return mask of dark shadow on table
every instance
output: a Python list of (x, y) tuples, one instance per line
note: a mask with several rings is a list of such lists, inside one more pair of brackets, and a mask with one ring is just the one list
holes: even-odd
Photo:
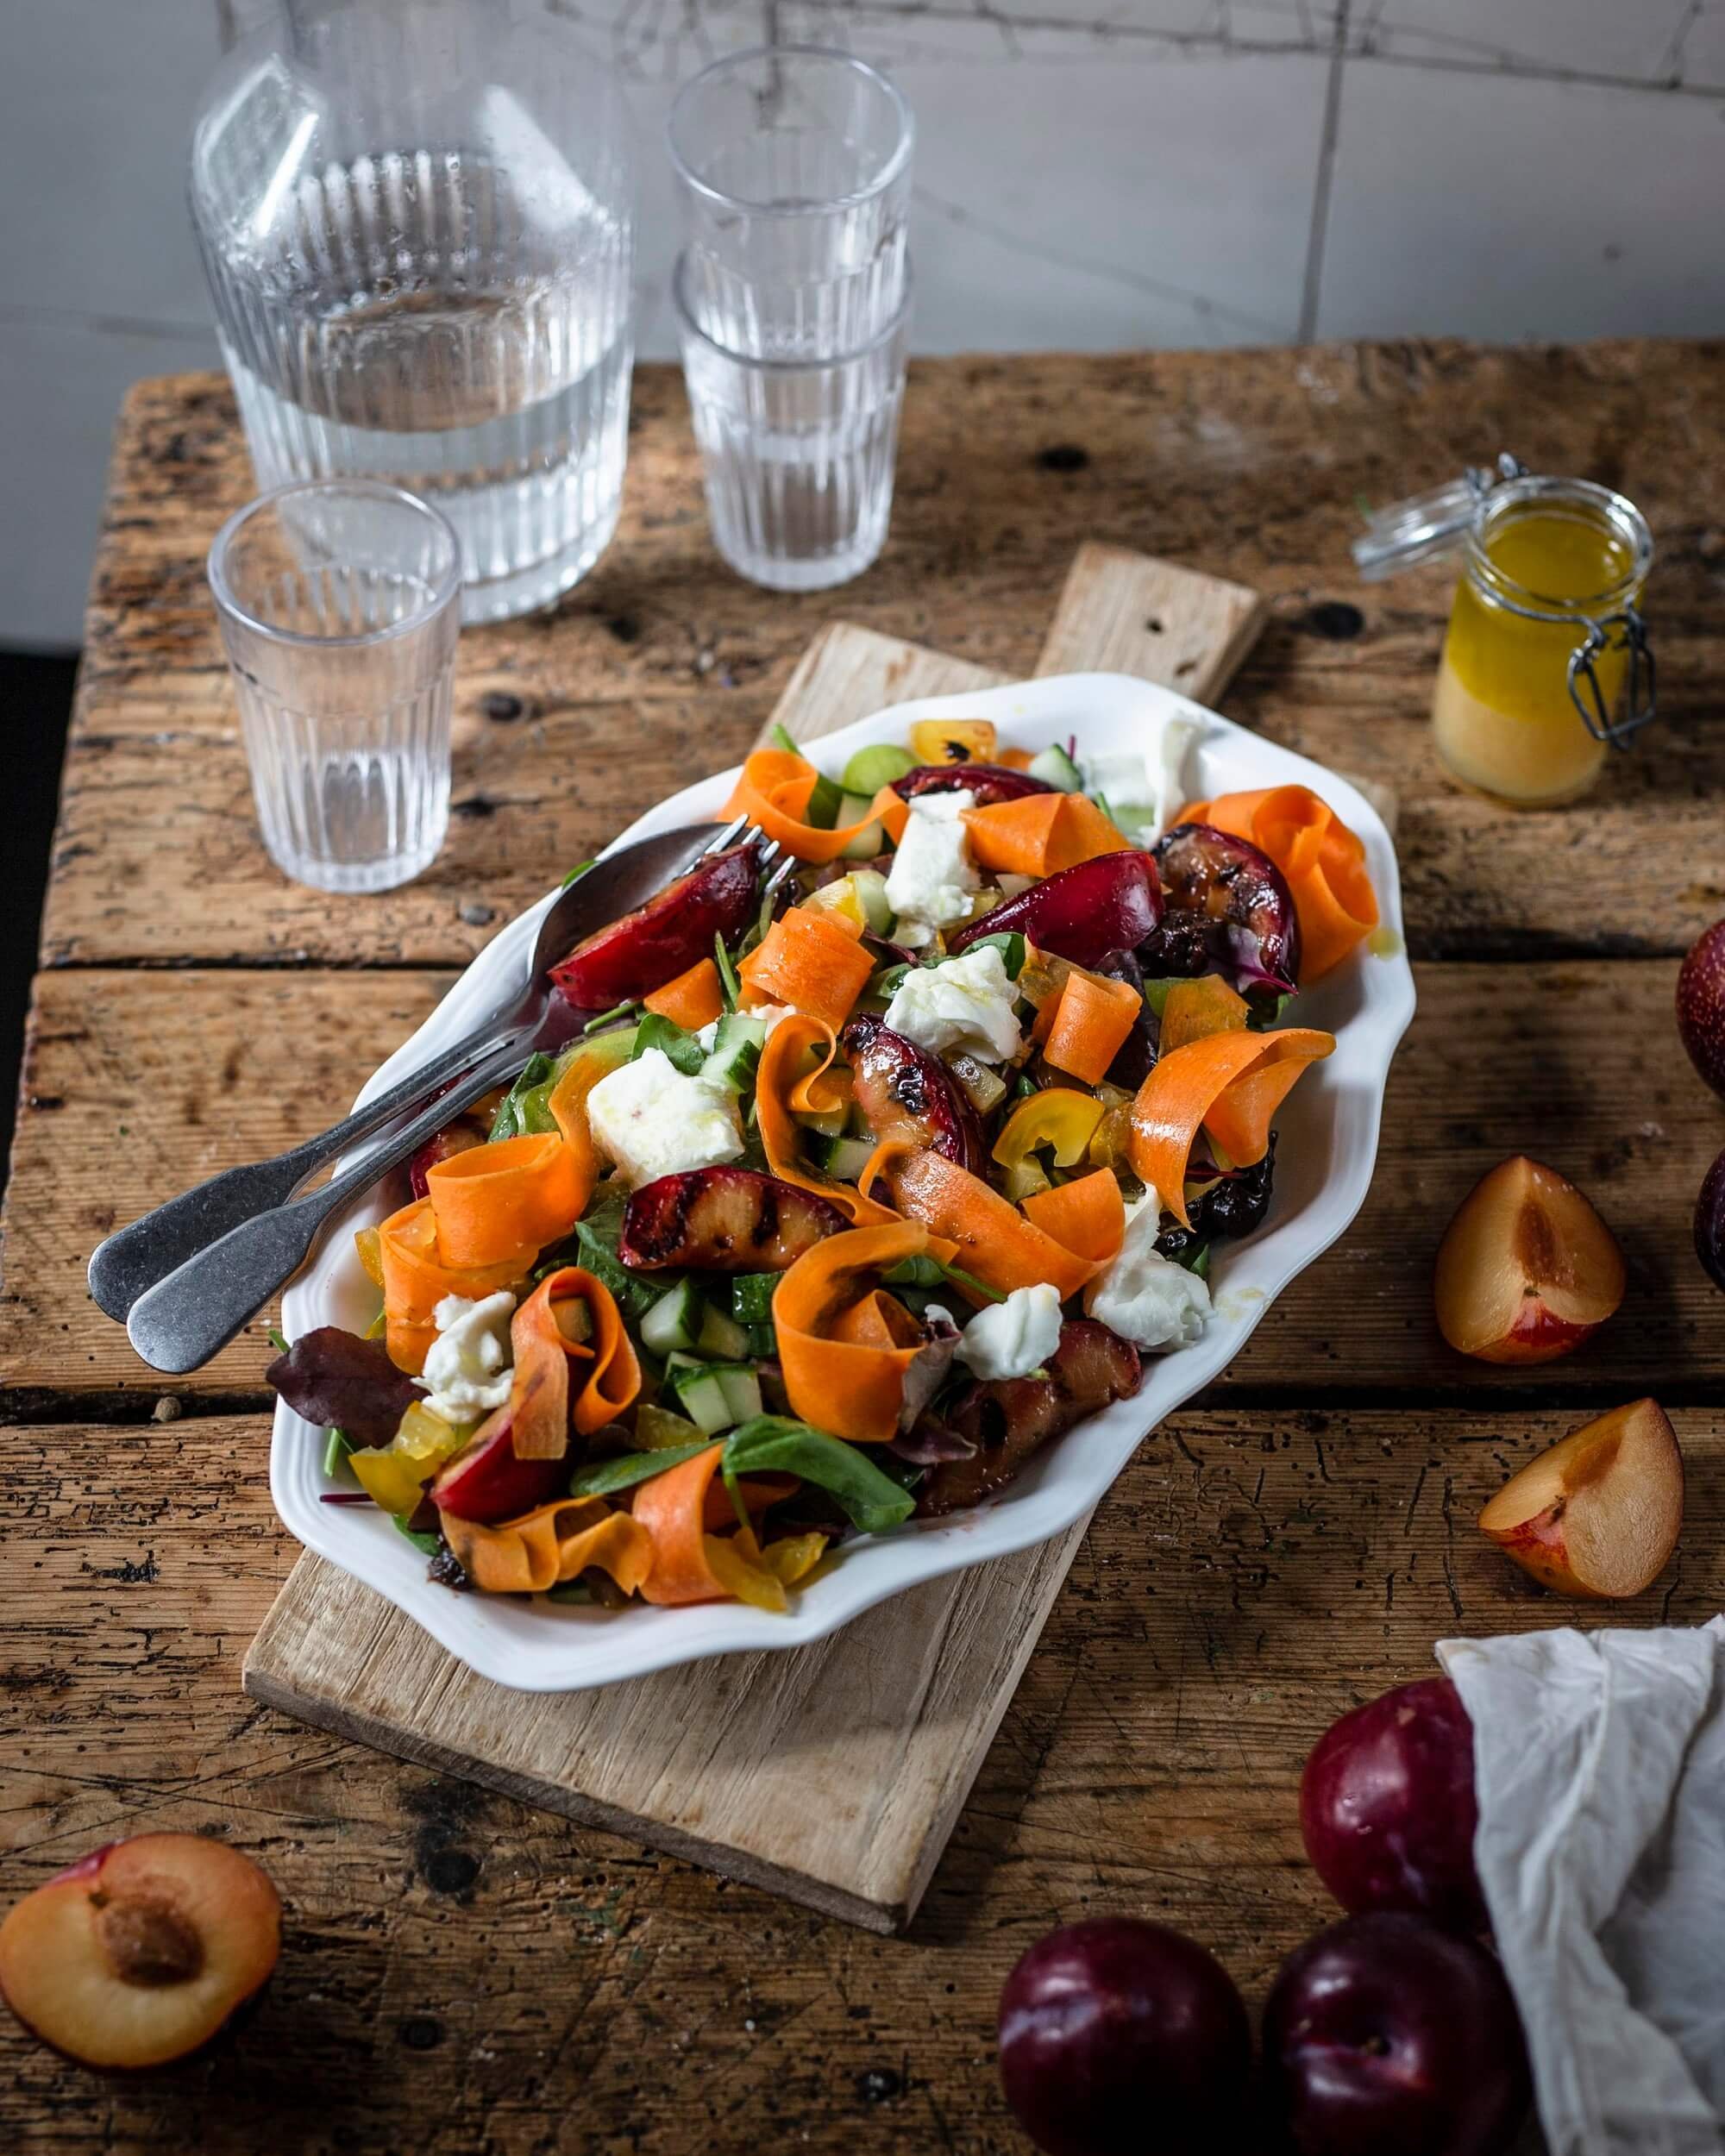
[(22, 1031), (38, 946), (41, 915), (76, 666), (76, 656), (0, 652), (0, 711), (4, 717), (7, 802), (4, 841), (0, 843), (0, 1176), (7, 1162), (14, 1125)]

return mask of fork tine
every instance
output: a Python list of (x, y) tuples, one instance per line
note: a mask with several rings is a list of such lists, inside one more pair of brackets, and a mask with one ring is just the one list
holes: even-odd
[(794, 856), (781, 861), (768, 877), (762, 887), (763, 896), (775, 893), (787, 880), (796, 866)]
[(705, 849), (703, 857), (725, 850), (737, 843), (746, 831), (752, 834), (755, 829), (747, 815), (743, 813), (717, 831)]

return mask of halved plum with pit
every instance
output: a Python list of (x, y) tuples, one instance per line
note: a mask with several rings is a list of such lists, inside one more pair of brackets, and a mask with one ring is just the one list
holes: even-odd
[(955, 1079), (938, 1058), (887, 1025), (878, 1014), (857, 1014), (844, 1027), (840, 1043), (850, 1062), (856, 1100), (877, 1141), (893, 1140), (933, 1150), (975, 1174), (984, 1173), (986, 1159), (979, 1122)]
[[(1188, 921), (1195, 917), (1202, 924), (1209, 952), (1243, 993), (1251, 990), (1290, 991), (1295, 987), (1301, 953), (1297, 917), (1289, 886), (1273, 861), (1251, 843), (1199, 823), (1179, 824), (1159, 838), (1154, 849), (1172, 930), (1179, 923), (1182, 952), (1192, 942)], [(1142, 954), (1147, 973), (1157, 974), (1155, 944)], [(1167, 974), (1187, 974), (1193, 969), (1183, 960), (1165, 968)]]
[(819, 1196), (757, 1169), (719, 1165), (661, 1177), (634, 1191), (626, 1203), (619, 1240), (619, 1256), (625, 1267), (644, 1270), (670, 1267), (743, 1272), (785, 1270), (819, 1241), (850, 1225), (843, 1212)]
[(948, 950), (957, 953), (982, 937), (1009, 931), (1019, 931), (1038, 949), (1090, 968), (1112, 952), (1133, 950), (1152, 935), (1163, 916), (1162, 890), (1156, 862), (1148, 852), (1127, 849), (1096, 857), (1050, 876), (948, 936)]
[(553, 969), (550, 977), (567, 1004), (580, 1011), (607, 1012), (622, 1001), (639, 1000), (713, 953), (715, 936), (733, 939), (754, 916), (759, 874), (754, 849), (745, 845), (708, 857), (641, 908), (587, 937)]
[(972, 792), (978, 806), (1054, 790), (1044, 782), (1007, 766), (966, 761), (954, 764), (916, 767), (894, 783), (894, 791), (906, 800), (925, 793), (966, 790)]
[(512, 1404), (506, 1402), (486, 1420), (464, 1448), (442, 1469), (430, 1485), (429, 1497), (438, 1511), (485, 1525), (515, 1518), (556, 1497), (566, 1486), (570, 1463), (568, 1458), (518, 1458), (514, 1452)]
[(1042, 1447), (1113, 1401), (1136, 1394), (1141, 1382), (1141, 1361), (1136, 1348), (1097, 1320), (1082, 1319), (1065, 1322), (1044, 1378), (1026, 1377), (977, 1383), (943, 1420), (945, 1426), (975, 1447), (966, 1457), (944, 1459), (934, 1468), (917, 1495), (917, 1515), (931, 1518), (971, 1507), (1010, 1483)]

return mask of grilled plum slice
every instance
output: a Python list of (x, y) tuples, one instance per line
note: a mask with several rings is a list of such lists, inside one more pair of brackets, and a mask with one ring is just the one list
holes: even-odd
[(918, 1495), (917, 1513), (923, 1517), (938, 1516), (974, 1506), (1010, 1483), (1044, 1445), (1113, 1401), (1136, 1393), (1142, 1378), (1138, 1350), (1096, 1320), (1082, 1319), (1065, 1322), (1045, 1379), (1030, 1377), (980, 1382), (963, 1396), (944, 1423), (976, 1447), (966, 1458), (945, 1460), (933, 1469)]
[(586, 939), (551, 971), (551, 978), (566, 1003), (577, 1010), (602, 1012), (625, 1000), (638, 1000), (713, 953), (715, 936), (734, 938), (753, 917), (756, 903), (757, 865), (752, 847), (743, 846), (706, 858), (643, 906)]
[(840, 1041), (851, 1064), (856, 1100), (877, 1140), (897, 1140), (932, 1149), (975, 1174), (984, 1173), (985, 1156), (979, 1121), (955, 1079), (938, 1058), (889, 1027), (875, 1014), (860, 1014), (848, 1021)]
[(1051, 875), (950, 935), (948, 950), (957, 952), (983, 936), (1016, 931), (1038, 949), (1090, 968), (1112, 952), (1133, 950), (1151, 936), (1163, 915), (1162, 894), (1156, 862), (1148, 853), (1130, 849), (1102, 856)]
[(948, 765), (918, 766), (894, 783), (894, 791), (906, 800), (925, 793), (964, 790), (972, 791), (978, 806), (1054, 790), (1044, 782), (1019, 771), (995, 764), (968, 761)]
[(487, 1133), (483, 1126), (471, 1117), (462, 1116), (426, 1141), (413, 1155), (409, 1164), (410, 1182), (414, 1198), (422, 1199), (428, 1195), (427, 1171), (444, 1160), (486, 1143)]
[(557, 1496), (566, 1486), (570, 1463), (569, 1459), (518, 1458), (513, 1449), (513, 1407), (507, 1401), (484, 1422), (466, 1446), (440, 1470), (430, 1487), (430, 1499), (440, 1512), (486, 1525), (513, 1519)]
[[(1293, 990), (1301, 958), (1297, 918), (1287, 882), (1269, 856), (1246, 841), (1196, 823), (1177, 825), (1157, 842), (1154, 852), (1170, 912), (1201, 915), (1212, 924), (1210, 949), (1234, 975), (1239, 989)], [(1146, 970), (1156, 971), (1153, 955), (1145, 953)]]
[(766, 1173), (742, 1167), (718, 1166), (660, 1177), (635, 1191), (625, 1204), (618, 1253), (624, 1266), (643, 1270), (670, 1267), (745, 1272), (783, 1271), (820, 1240), (849, 1226), (840, 1209), (819, 1196)]

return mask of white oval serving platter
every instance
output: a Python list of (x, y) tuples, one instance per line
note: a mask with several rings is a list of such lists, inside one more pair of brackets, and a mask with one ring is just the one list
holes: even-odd
[[(901, 742), (914, 719), (958, 715), (991, 718), (1003, 743), (1035, 749), (1076, 735), (1080, 756), (1149, 749), (1169, 716), (1201, 721), (1185, 768), (1189, 799), (1286, 782), (1312, 786), (1363, 839), (1385, 931), (1299, 1000), (1298, 1022), (1334, 1031), (1336, 1053), (1308, 1073), (1280, 1113), (1276, 1191), (1269, 1222), (1253, 1237), (1218, 1248), (1212, 1280), (1216, 1311), (1201, 1340), (1170, 1356), (1146, 1358), (1141, 1391), (1080, 1425), (1042, 1454), (1009, 1489), (975, 1512), (854, 1541), (778, 1616), (731, 1602), (670, 1609), (636, 1606), (616, 1614), (543, 1600), (455, 1593), (427, 1581), (425, 1557), (373, 1508), (323, 1504), (323, 1433), (278, 1402), (270, 1462), (273, 1499), (284, 1522), (307, 1547), (365, 1581), (479, 1675), (525, 1691), (577, 1690), (709, 1656), (798, 1646), (819, 1639), (886, 1598), (940, 1575), (1036, 1544), (1061, 1532), (1097, 1504), (1146, 1434), (1229, 1364), (1278, 1292), (1348, 1227), (1369, 1189), (1389, 1062), (1415, 1007), (1413, 976), (1402, 951), (1400, 889), (1395, 848), (1378, 813), (1348, 781), (1158, 686), (1131, 677), (1092, 673), (900, 704), (807, 745), (811, 758), (836, 775), (852, 750), (872, 741)], [(363, 1100), (511, 1000), (549, 897), (499, 932), (417, 1031), (372, 1076)], [(352, 1230), (384, 1216), (385, 1194), (374, 1193), (337, 1223), (283, 1300), (283, 1324), (289, 1338), (326, 1323), (364, 1330), (377, 1302), (354, 1252)], [(670, 797), (620, 834), (615, 844), (718, 814), (738, 775), (733, 768)]]

